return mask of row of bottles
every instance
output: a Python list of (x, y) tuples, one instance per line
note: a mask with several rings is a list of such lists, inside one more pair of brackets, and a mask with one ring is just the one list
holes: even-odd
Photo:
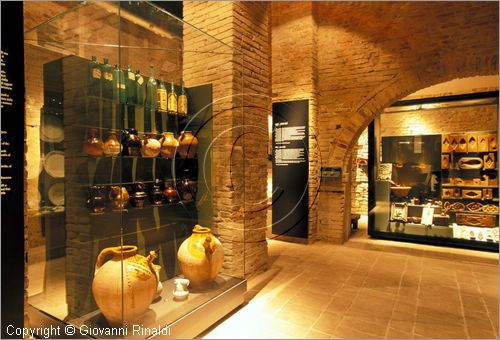
[(130, 64), (126, 70), (122, 70), (116, 64), (114, 67), (110, 65), (108, 59), (104, 58), (104, 64), (98, 63), (95, 56), (92, 56), (89, 69), (89, 78), (88, 91), (89, 95), (116, 100), (119, 104), (146, 106), (155, 111), (166, 112), (172, 115), (186, 116), (188, 112), (188, 101), (183, 82), (181, 82), (181, 93), (177, 96), (173, 80), (170, 84), (170, 89), (167, 91), (166, 83), (162, 80), (155, 79), (154, 66), (150, 66), (150, 75), (147, 81), (141, 74), (139, 70), (133, 71)]
[(195, 200), (197, 189), (197, 182), (191, 179), (186, 175), (183, 179), (179, 180), (175, 184), (173, 179), (165, 180), (162, 189), (159, 179), (156, 180), (148, 195), (145, 183), (134, 183), (130, 194), (124, 186), (91, 186), (88, 191), (87, 206), (90, 214), (101, 214), (105, 212), (109, 204), (112, 210), (117, 211), (128, 208), (129, 204), (135, 208), (142, 208), (146, 206), (146, 202), (149, 197), (149, 201), (152, 206), (158, 206), (166, 204), (175, 204), (183, 201), (187, 202)]
[(152, 158), (160, 156), (164, 158), (174, 158), (177, 152), (181, 158), (195, 158), (198, 140), (191, 131), (183, 131), (176, 139), (172, 132), (164, 132), (159, 139), (157, 134), (152, 132), (145, 134), (143, 139), (141, 140), (136, 129), (125, 129), (122, 133), (122, 140), (120, 141), (115, 131), (109, 131), (107, 139), (103, 142), (98, 135), (96, 128), (89, 129), (89, 137), (84, 143), (83, 150), (87, 155), (95, 157), (104, 156), (115, 157), (119, 155)]

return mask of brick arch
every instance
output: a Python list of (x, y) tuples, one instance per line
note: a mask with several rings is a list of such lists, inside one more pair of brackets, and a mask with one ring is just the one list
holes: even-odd
[(329, 159), (342, 159), (343, 170), (348, 163), (348, 159), (356, 142), (363, 131), (371, 122), (376, 117), (387, 107), (393, 103), (421, 89), (434, 85), (459, 78), (463, 78), (475, 76), (498, 75), (498, 55), (493, 55), (474, 58), (470, 58), (464, 62), (459, 58), (453, 63), (440, 64), (417, 77), (409, 75), (403, 75), (397, 78), (384, 88), (368, 96), (370, 99), (362, 103), (348, 121), (344, 124), (339, 140), (347, 144), (347, 148), (343, 150), (334, 146), (330, 152)]
[[(441, 83), (459, 78), (494, 75), (498, 75), (498, 55), (487, 55), (479, 57), (469, 57), (464, 60), (458, 57), (452, 62), (449, 58), (417, 75), (413, 74), (403, 74), (375, 90), (368, 95), (368, 99), (359, 105), (356, 110), (344, 124), (341, 131), (333, 144), (328, 156), (330, 164), (337, 164), (342, 167), (343, 175), (342, 181), (345, 193), (350, 190), (350, 163), (352, 159), (352, 152), (360, 135), (373, 120), (387, 107), (396, 101), (424, 88)], [(344, 221), (349, 221), (348, 217), (350, 213), (350, 195), (344, 194)], [(349, 225), (345, 224), (344, 230), (348, 229)], [(349, 235), (345, 231), (343, 235)]]

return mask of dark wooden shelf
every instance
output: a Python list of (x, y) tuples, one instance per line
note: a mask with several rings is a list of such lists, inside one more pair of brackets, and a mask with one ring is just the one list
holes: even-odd
[(442, 184), (442, 187), (445, 188), (453, 187), (462, 188), (498, 188), (498, 186), (496, 185), (480, 186), (482, 185), (456, 185), (446, 184)]

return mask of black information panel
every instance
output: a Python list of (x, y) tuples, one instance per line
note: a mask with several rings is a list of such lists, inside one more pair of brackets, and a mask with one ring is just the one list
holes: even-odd
[(1, 42), (1, 227), (1, 272), (2, 276), (1, 287), (1, 338), (23, 338), (11, 332), (14, 327), (23, 327), (24, 317), (24, 201), (23, 194), (24, 186), (23, 174), (24, 164), (24, 85), (23, 22), (23, 2), (1, 2), (2, 33)]
[(272, 230), (273, 234), (304, 238), (308, 238), (308, 146), (308, 100), (299, 100), (279, 103), (273, 103), (273, 187)]

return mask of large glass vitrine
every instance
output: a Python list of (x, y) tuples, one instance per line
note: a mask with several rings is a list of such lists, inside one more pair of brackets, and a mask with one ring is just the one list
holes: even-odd
[[(393, 131), (384, 127), (381, 121), (377, 133), (373, 127), (372, 135), (377, 137), (371, 152), (372, 162), (372, 205), (369, 217), (369, 232), (371, 236), (399, 240), (412, 241), (487, 250), (498, 251), (499, 241), (498, 141), (497, 130), (490, 130), (491, 126), (485, 123), (484, 130), (468, 130), (465, 125), (463, 131), (421, 135), (385, 135), (379, 131)], [(491, 112), (496, 113), (499, 108), (489, 102)], [(456, 108), (448, 108), (450, 116)], [(397, 113), (400, 117), (405, 113)]]
[[(102, 337), (193, 337), (242, 302), (244, 268), (231, 268), (229, 276), (223, 271), (225, 239), (218, 234), (214, 219), (212, 172), (213, 112), (212, 103), (216, 101), (213, 82), (200, 83), (193, 80), (193, 73), (215, 68), (223, 72), (228, 65), (216, 61), (197, 69), (185, 69), (184, 60), (196, 55), (231, 55), (237, 59), (239, 54), (220, 41), (148, 2), (89, 2), (75, 3), (45, 2), (34, 5), (25, 5), (25, 63), (27, 135), (27, 186), (29, 238), (29, 294), (30, 316), (34, 322), (58, 322), (74, 325), (81, 336)], [(184, 49), (185, 36), (199, 41), (195, 48)]]

